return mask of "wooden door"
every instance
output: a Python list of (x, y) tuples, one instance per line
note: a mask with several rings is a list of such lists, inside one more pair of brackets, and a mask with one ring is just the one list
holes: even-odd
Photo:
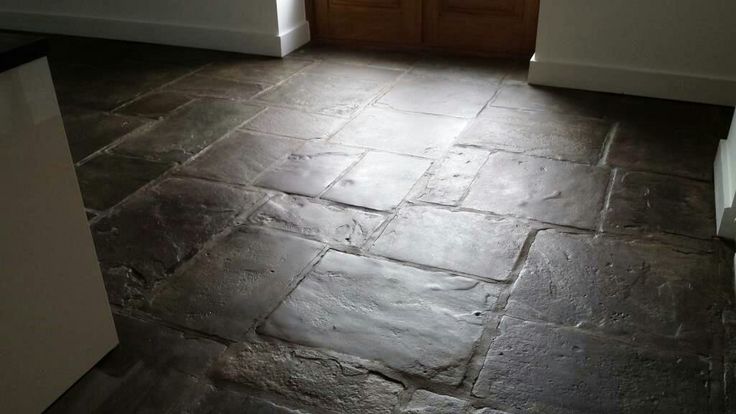
[(314, 17), (316, 21), (316, 37), (323, 39), (386, 43), (417, 44), (421, 41), (421, 0), (314, 0)]

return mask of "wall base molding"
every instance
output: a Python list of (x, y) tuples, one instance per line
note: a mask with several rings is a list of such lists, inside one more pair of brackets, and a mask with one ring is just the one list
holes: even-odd
[(531, 60), (528, 80), (530, 84), (544, 85), (641, 96), (732, 106), (736, 105), (736, 79), (708, 78), (682, 74), (657, 72), (616, 67), (596, 66), (577, 63), (545, 61), (538, 60), (535, 54)]

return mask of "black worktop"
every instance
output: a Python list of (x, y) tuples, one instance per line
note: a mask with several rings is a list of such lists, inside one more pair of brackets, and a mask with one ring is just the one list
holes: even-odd
[(48, 49), (47, 42), (44, 38), (36, 36), (11, 33), (4, 33), (0, 32), (0, 73), (4, 72), (39, 58), (46, 56)]

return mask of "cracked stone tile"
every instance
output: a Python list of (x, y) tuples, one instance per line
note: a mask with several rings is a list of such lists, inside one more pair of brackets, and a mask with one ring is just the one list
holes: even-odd
[(305, 235), (330, 244), (357, 247), (361, 247), (385, 219), (382, 214), (371, 213), (356, 209), (328, 204), (309, 198), (279, 195), (271, 199), (249, 219), (253, 223)]
[(349, 116), (364, 106), (381, 91), (386, 83), (367, 80), (329, 76), (311, 73), (300, 73), (295, 75), (282, 84), (260, 95), (259, 100), (270, 103), (306, 108), (310, 111), (327, 115), (344, 116)]
[(538, 112), (501, 108), (489, 107), (464, 131), (457, 143), (492, 149), (499, 149), (511, 152), (517, 152), (550, 158), (588, 163), (595, 163), (598, 159), (607, 135), (612, 125), (608, 122), (596, 119), (576, 117), (547, 112)]
[(609, 164), (635, 170), (643, 170), (704, 180), (713, 180), (713, 164), (717, 151), (719, 140), (725, 139), (727, 135), (720, 135), (706, 129), (670, 122), (659, 123), (621, 123), (617, 130), (612, 142), (607, 159)]
[(577, 116), (597, 118), (602, 118), (611, 103), (618, 99), (617, 95), (574, 90), (569, 89), (534, 86), (526, 84), (516, 83), (504, 85), (500, 90), (490, 106), (541, 111), (554, 112)]
[(472, 392), (475, 396), (491, 399), (500, 405), (506, 406), (511, 413), (545, 412), (570, 414), (623, 412), (682, 413), (708, 412), (708, 381), (709, 361), (697, 357), (663, 352), (655, 352), (642, 348), (629, 346), (616, 341), (593, 335), (579, 329), (558, 327), (504, 317), (501, 322), (498, 335), (490, 347), (482, 370)]
[(289, 156), (286, 160), (263, 173), (257, 180), (256, 185), (286, 192), (311, 196), (317, 196), (323, 191), (347, 169), (361, 157), (363, 150), (337, 145), (315, 142), (309, 142)]
[(311, 66), (304, 72), (332, 76), (386, 83), (394, 81), (402, 72), (398, 70), (383, 68), (330, 61), (323, 61)]
[(212, 376), (220, 381), (234, 383), (250, 388), (269, 392), (324, 413), (367, 414), (392, 413), (399, 400), (399, 395), (403, 388), (400, 384), (387, 380), (383, 376), (375, 374), (356, 364), (343, 361), (334, 356), (329, 356), (316, 350), (306, 348), (288, 347), (278, 343), (245, 343), (232, 345), (220, 359), (211, 372)]
[(603, 227), (604, 231), (627, 233), (654, 232), (670, 233), (702, 238), (712, 238), (715, 232), (714, 203), (714, 193), (712, 183), (702, 182), (654, 174), (616, 170), (610, 197), (609, 207), (606, 212)]
[(271, 107), (258, 115), (246, 125), (247, 129), (256, 131), (285, 136), (304, 139), (315, 139), (326, 138), (340, 128), (347, 121), (344, 119), (323, 115), (307, 113), (302, 111), (282, 108)]
[(216, 183), (191, 179), (168, 178), (159, 184), (131, 197), (115, 213), (96, 222), (92, 229), (98, 256), (102, 265), (110, 302), (122, 306), (132, 299), (140, 299), (153, 282), (163, 279), (178, 263), (194, 254), (203, 243), (232, 223), (240, 212), (249, 208), (263, 197), (259, 193)]
[(150, 306), (152, 312), (167, 321), (199, 331), (233, 340), (242, 340), (258, 319), (265, 316), (279, 304), (302, 271), (321, 252), (322, 244), (281, 233), (262, 229), (241, 229), (233, 232), (191, 260), (156, 293)]
[(432, 164), (429, 160), (388, 153), (370, 152), (353, 167), (323, 195), (323, 198), (353, 205), (360, 206), (376, 210), (390, 210), (398, 206), (419, 179)]
[(130, 137), (114, 149), (116, 152), (137, 156), (154, 160), (183, 162), (258, 113), (262, 109), (255, 106), (220, 100), (201, 99), (193, 103), (182, 110), (168, 117), (143, 133)]
[(166, 86), (166, 90), (178, 92), (189, 96), (219, 98), (235, 100), (247, 100), (253, 97), (267, 88), (268, 85), (252, 82), (245, 82), (201, 76), (198, 74), (194, 74), (186, 77)]
[(469, 118), (475, 117), (492, 97), (497, 89), (497, 85), (486, 85), (468, 82), (460, 82), (442, 77), (430, 76), (408, 75), (403, 78), (386, 94), (379, 100), (379, 104), (385, 105), (397, 110)]
[(436, 394), (425, 390), (418, 390), (413, 393), (410, 401), (405, 408), (399, 412), (405, 414), (460, 414), (466, 412), (470, 407), (469, 403), (454, 397)]
[(248, 394), (226, 389), (220, 389), (210, 386), (203, 396), (196, 401), (190, 406), (186, 408), (186, 414), (296, 414), (310, 414), (305, 411), (297, 410), (293, 410), (270, 401), (252, 396)]
[(150, 118), (160, 118), (170, 113), (188, 103), (193, 99), (177, 93), (169, 92), (158, 92), (156, 93), (148, 94), (116, 111), (118, 113), (130, 115), (142, 116)]
[(382, 362), (395, 369), (453, 385), (460, 383), (475, 344), (482, 334), (484, 317), (492, 308), (503, 286), (438, 272), (432, 272), (376, 259), (329, 251), (292, 293), (269, 317), (259, 329), (261, 333), (304, 345), (331, 349), (344, 353)]
[(236, 131), (215, 143), (203, 153), (179, 171), (183, 174), (225, 182), (239, 184), (249, 184), (261, 173), (276, 162), (284, 158), (302, 145), (303, 141), (292, 139), (238, 131)]
[(596, 227), (603, 206), (606, 188), (609, 181), (610, 171), (604, 168), (508, 153), (493, 153), (481, 169), (466, 198), (462, 203), (464, 207), (501, 214), (516, 215), (556, 224), (592, 229)]
[(454, 118), (412, 113), (406, 113), (380, 108), (368, 108), (351, 121), (334, 136), (332, 142), (358, 146), (424, 157), (436, 158), (442, 155), (450, 146), (466, 125), (467, 121)]
[(701, 354), (710, 354), (724, 299), (721, 291), (716, 256), (706, 251), (692, 250), (641, 240), (625, 240), (601, 236), (563, 234), (546, 231), (538, 234), (532, 246), (523, 268), (511, 294), (506, 308), (509, 315), (528, 320), (533, 319), (571, 326), (581, 326), (621, 337), (632, 342), (657, 344), (670, 349), (677, 346), (694, 350)]
[(308, 60), (261, 57), (239, 55), (219, 60), (210, 65), (197, 73), (210, 77), (226, 79), (242, 82), (253, 82), (274, 84), (282, 81), (296, 73), (312, 63)]
[(127, 157), (122, 157), (103, 153), (99, 155), (82, 165), (76, 168), (77, 175), (85, 206), (90, 209), (105, 210), (113, 206), (138, 189), (159, 176), (171, 167), (171, 164), (162, 163)]
[(409, 206), (402, 209), (373, 245), (370, 252), (392, 258), (470, 274), (489, 279), (504, 281), (510, 277), (510, 272), (519, 255), (522, 246), (530, 230), (528, 226), (513, 220), (487, 216), (482, 214), (466, 212), (454, 212), (437, 208), (417, 206)]
[(62, 108), (62, 116), (69, 146), (73, 160), (77, 162), (98, 150), (110, 144), (117, 139), (148, 123), (147, 120), (133, 117), (75, 108)]
[(460, 202), (475, 178), (478, 172), (489, 156), (490, 152), (485, 150), (463, 147), (453, 147), (442, 160), (431, 169), (428, 181), (418, 200), (433, 203), (454, 206)]

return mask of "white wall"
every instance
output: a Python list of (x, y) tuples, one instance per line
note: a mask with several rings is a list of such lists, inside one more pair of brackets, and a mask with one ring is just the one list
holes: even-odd
[(0, 5), (0, 24), (1, 28), (130, 40), (279, 56), (285, 55), (309, 41), (309, 29), (305, 17), (303, 0), (73, 0), (1, 0)]
[(736, 104), (736, 0), (543, 0), (541, 4), (536, 53), (531, 63), (530, 82), (534, 83), (722, 104)]

